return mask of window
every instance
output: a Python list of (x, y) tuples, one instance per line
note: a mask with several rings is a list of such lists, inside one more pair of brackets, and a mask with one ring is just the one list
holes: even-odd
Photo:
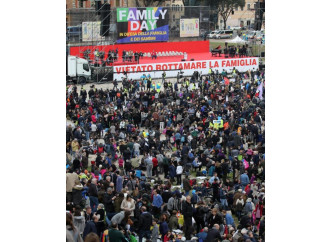
[(89, 71), (89, 67), (88, 64), (83, 64), (83, 68), (85, 71)]
[(242, 6), (241, 9), (241, 11), (244, 11), (244, 6)]
[(257, 6), (256, 2), (255, 4), (254, 2), (254, 8), (256, 11)]
[(173, 21), (175, 19), (175, 15), (173, 15)]
[(247, 4), (247, 9), (250, 10), (250, 4)]

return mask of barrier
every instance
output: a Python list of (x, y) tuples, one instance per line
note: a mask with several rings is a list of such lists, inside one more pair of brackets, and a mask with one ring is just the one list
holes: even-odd
[(259, 65), (259, 59), (256, 57), (248, 57), (244, 58), (239, 58), (212, 60), (189, 61), (183, 62), (161, 63), (152, 63), (148, 64), (132, 65), (115, 66), (113, 72), (114, 70), (114, 79), (120, 80), (124, 76), (124, 72), (128, 72), (128, 79), (140, 79), (143, 73), (149, 73), (152, 78), (160, 78), (164, 70), (166, 73), (166, 77), (176, 77), (178, 72), (181, 70), (184, 72), (184, 76), (188, 75), (192, 75), (194, 71), (202, 72), (203, 75), (208, 74), (209, 68), (216, 70), (218, 69), (220, 71), (225, 70), (228, 72), (232, 72), (233, 68), (237, 69), (238, 71), (243, 72), (254, 69), (258, 69)]

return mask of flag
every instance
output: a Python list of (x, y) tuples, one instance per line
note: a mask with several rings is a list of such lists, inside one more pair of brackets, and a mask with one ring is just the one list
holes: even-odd
[(261, 82), (257, 89), (258, 92), (259, 90), (259, 99), (262, 100), (263, 100), (263, 82)]
[(229, 85), (229, 79), (226, 77), (224, 77), (225, 85)]

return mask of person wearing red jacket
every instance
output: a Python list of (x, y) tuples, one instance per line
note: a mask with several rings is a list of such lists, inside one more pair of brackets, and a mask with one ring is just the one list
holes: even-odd
[(262, 203), (261, 206), (258, 202), (255, 207), (255, 209), (252, 214), (254, 222), (256, 219), (260, 220), (263, 215), (263, 207)]
[(158, 169), (157, 171), (158, 165), (158, 161), (156, 157), (153, 157), (152, 161), (153, 165), (152, 171), (153, 175), (154, 176), (158, 176)]

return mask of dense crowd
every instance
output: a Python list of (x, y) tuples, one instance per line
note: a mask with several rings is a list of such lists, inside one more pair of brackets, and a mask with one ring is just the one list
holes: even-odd
[(151, 79), (150, 75), (143, 75), (140, 80), (123, 80), (120, 89), (117, 82), (111, 90), (104, 90), (93, 87), (87, 92), (83, 86), (79, 91), (76, 85), (67, 88), (66, 97), (66, 113), (67, 117), (66, 138), (66, 200), (67, 210), (66, 221), (67, 241), (146, 241), (224, 241), (264, 241), (265, 235), (265, 95), (264, 85), (265, 75), (263, 71), (253, 70), (241, 73), (234, 69), (230, 74), (223, 70), (210, 70), (209, 75), (202, 76), (197, 71), (191, 77), (179, 78), (175, 81), (164, 80), (164, 84)]

